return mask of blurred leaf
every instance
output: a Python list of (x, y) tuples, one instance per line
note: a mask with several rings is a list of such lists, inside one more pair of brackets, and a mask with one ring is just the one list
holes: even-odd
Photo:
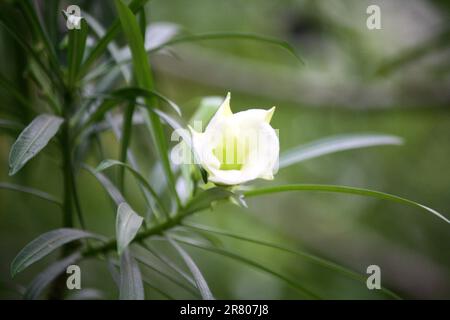
[[(145, 50), (142, 36), (136, 19), (131, 10), (123, 4), (122, 0), (116, 0), (115, 3), (120, 19), (122, 27), (130, 47), (132, 54), (134, 73), (138, 86), (146, 89), (153, 90), (154, 86), (150, 65), (147, 54)], [(168, 151), (163, 129), (158, 116), (153, 113), (149, 113), (149, 118), (151, 125), (151, 131), (152, 137), (163, 166), (171, 192), (177, 201), (178, 206), (180, 206), (180, 201), (176, 192), (175, 183), (168, 156)], [(153, 108), (157, 107), (157, 99), (153, 98), (146, 98), (146, 104), (148, 108)]]
[[(179, 26), (173, 23), (167, 22), (155, 22), (145, 27), (145, 40), (144, 45), (147, 52), (165, 43), (171, 39), (177, 34), (179, 30)], [(120, 49), (117, 56), (117, 62), (121, 63), (121, 62), (131, 60), (131, 52), (128, 46), (123, 47), (125, 48)]]
[(160, 276), (164, 278), (193, 295), (195, 297), (200, 297), (196, 290), (195, 283), (193, 284), (189, 281), (189, 286), (175, 277), (171, 274), (166, 272), (166, 270), (156, 265), (151, 260), (147, 252), (144, 252), (144, 254), (140, 253), (138, 255), (134, 255), (135, 259), (137, 260), (149, 269), (160, 275)]
[(97, 179), (105, 189), (116, 205), (118, 205), (123, 202), (126, 202), (125, 199), (121, 193), (114, 185), (106, 176), (99, 172), (98, 172), (89, 166), (85, 164), (82, 167), (97, 178)]
[(26, 163), (45, 147), (49, 141), (57, 132), (64, 120), (59, 117), (47, 114), (43, 114), (36, 117), (22, 132), (12, 146), (9, 157), (9, 162), (10, 170), (9, 175), (13, 175), (19, 171)]
[(263, 188), (243, 192), (248, 197), (258, 196), (275, 193), (294, 191), (318, 191), (350, 194), (373, 197), (380, 199), (388, 200), (412, 206), (423, 209), (435, 215), (450, 224), (450, 220), (435, 210), (413, 201), (393, 195), (377, 191), (359, 188), (333, 185), (322, 185), (300, 184), (293, 185), (286, 185)]
[[(117, 35), (120, 29), (120, 20), (116, 19), (106, 33), (100, 40), (92, 50), (84, 63), (81, 68), (80, 75), (84, 75), (89, 69), (92, 64), (103, 54), (106, 49), (108, 45)], [(129, 10), (134, 13), (138, 12), (149, 0), (133, 0), (129, 6)]]
[(87, 22), (83, 19), (81, 19), (80, 24), (80, 29), (75, 28), (69, 31), (68, 57), (68, 79), (69, 87), (73, 87), (78, 78), (78, 75), (84, 54), (86, 46), (86, 42), (88, 33), (88, 26)]
[(104, 293), (99, 290), (91, 288), (86, 288), (79, 290), (75, 290), (68, 298), (67, 296), (67, 300), (105, 300), (105, 296)]
[[(150, 112), (154, 113), (182, 137), (184, 142), (186, 142), (190, 147), (191, 143), (190, 134), (184, 125), (182, 119), (174, 115), (170, 115), (158, 109), (151, 109)], [(149, 112), (147, 108), (141, 107), (141, 111), (143, 115), (148, 115)], [(149, 116), (145, 116), (144, 119), (147, 125), (149, 126), (152, 124), (147, 120)]]
[(47, 53), (52, 70), (57, 77), (60, 82), (62, 79), (60, 73), (60, 65), (54, 48), (45, 29), (43, 24), (40, 20), (38, 15), (37, 10), (31, 2), (31, 0), (23, 0), (18, 2), (19, 7), (24, 15), (24, 20), (28, 25), (31, 32), (35, 34), (36, 38), (44, 45)]
[[(138, 12), (138, 19), (139, 25), (143, 38), (146, 39), (147, 18), (146, 15), (145, 8), (143, 6)], [(144, 44), (145, 44), (145, 40), (144, 39)]]
[(117, 261), (116, 261), (112, 258), (109, 256), (106, 257), (108, 270), (109, 271), (112, 278), (117, 287), (120, 288), (120, 273), (117, 269), (116, 267)]
[(11, 264), (11, 276), (15, 275), (37, 261), (38, 261), (63, 245), (76, 240), (84, 238), (89, 238), (102, 239), (102, 237), (98, 235), (80, 230), (65, 228), (61, 228), (43, 234), (38, 237), (28, 244), (20, 251)]
[(178, 242), (193, 246), (204, 250), (225, 256), (243, 263), (265, 272), (285, 282), (300, 291), (305, 297), (315, 299), (321, 299), (318, 296), (308, 289), (286, 277), (285, 276), (254, 261), (249, 259), (222, 248), (218, 248), (206, 245), (198, 241), (195, 241), (191, 239), (184, 239), (179, 237), (175, 237)]
[(145, 39), (145, 46), (146, 50), (150, 50), (168, 41), (174, 37), (178, 33), (180, 28), (177, 24), (170, 22), (153, 22), (147, 26), (146, 30)]
[(44, 8), (44, 15), (43, 22), (46, 23), (48, 30), (48, 35), (51, 43), (55, 43), (56, 44), (58, 40), (57, 38), (58, 34), (58, 21), (59, 15), (55, 14), (59, 11), (60, 0), (47, 0), (45, 5)]
[(82, 124), (80, 128), (79, 130), (78, 128), (76, 135), (78, 136), (82, 133), (83, 133), (85, 129), (91, 129), (92, 125), (101, 120), (102, 120), (106, 113), (116, 106), (119, 102), (115, 100), (111, 99), (105, 99), (96, 109), (89, 117), (89, 119)]
[(0, 189), (4, 189), (21, 192), (29, 194), (37, 197), (54, 203), (58, 205), (62, 206), (62, 204), (61, 200), (50, 194), (37, 189), (32, 188), (15, 184), (4, 182), (0, 182)]
[[(181, 111), (179, 106), (164, 96), (157, 92), (152, 90), (143, 89), (135, 87), (128, 87), (113, 91), (109, 94), (100, 94), (95, 96), (94, 99), (101, 97), (105, 98), (98, 108), (90, 115), (88, 120), (84, 123), (78, 133), (79, 134), (87, 128), (91, 128), (91, 125), (99, 121), (104, 117), (106, 113), (110, 111), (123, 101), (128, 101), (131, 103), (147, 107), (147, 105), (142, 103), (136, 102), (135, 100), (140, 97), (147, 98), (156, 98), (165, 102), (179, 115), (181, 115)], [(161, 117), (167, 122), (167, 117), (171, 117), (170, 116), (161, 111), (152, 108), (151, 111), (154, 112)], [(172, 126), (176, 122), (178, 127), (183, 127), (178, 120), (173, 120), (168, 124)], [(148, 118), (148, 111), (144, 113)]]
[(117, 212), (116, 222), (116, 226), (117, 246), (118, 254), (121, 255), (136, 235), (143, 222), (143, 218), (134, 212), (130, 206), (125, 202), (124, 202), (119, 205)]
[[(239, 240), (245, 241), (277, 250), (296, 255), (307, 260), (311, 263), (314, 263), (321, 266), (342, 274), (357, 281), (362, 283), (366, 286), (367, 275), (363, 275), (336, 263), (325, 259), (297, 249), (292, 249), (268, 242), (250, 238), (226, 231), (220, 230), (206, 226), (198, 225), (200, 224), (182, 222), (184, 225), (199, 231), (209, 232)], [(398, 295), (391, 291), (383, 287), (379, 290), (387, 295), (396, 299), (401, 299)]]
[(166, 103), (181, 117), (181, 110), (179, 106), (174, 102), (169, 99), (163, 95), (153, 90), (145, 89), (137, 87), (126, 87), (128, 88), (123, 88), (113, 91), (111, 94), (112, 97), (116, 97), (128, 100), (133, 100), (133, 101), (137, 98), (141, 97), (146, 98), (157, 98)]
[(154, 190), (148, 182), (142, 175), (129, 165), (116, 160), (108, 159), (103, 161), (99, 164), (99, 166), (95, 169), (97, 173), (98, 172), (105, 170), (113, 166), (118, 166), (123, 167), (130, 171), (133, 175), (145, 189), (149, 192), (160, 208), (162, 211), (166, 212), (164, 207), (158, 196)]
[(204, 191), (200, 193), (191, 200), (186, 206), (185, 211), (188, 212), (194, 212), (210, 208), (212, 203), (216, 201), (229, 199), (230, 197), (234, 197), (235, 195), (234, 193), (226, 189), (219, 187), (215, 187)]
[(444, 49), (450, 46), (450, 29), (446, 29), (430, 39), (424, 43), (411, 48), (405, 50), (393, 58), (386, 61), (380, 66), (376, 72), (377, 75), (381, 75), (385, 76), (390, 74), (407, 65), (417, 61), (427, 55), (436, 52), (437, 50)]
[[(123, 163), (127, 163), (127, 157), (132, 131), (133, 121), (133, 117), (135, 109), (134, 103), (130, 102), (125, 108), (124, 116), (123, 117), (122, 134), (121, 138), (120, 147), (119, 160)], [(125, 166), (119, 166), (119, 174), (118, 181), (119, 189), (124, 193)]]
[(170, 237), (166, 237), (171, 245), (176, 249), (188, 267), (192, 274), (195, 280), (198, 289), (202, 296), (203, 300), (214, 300), (214, 297), (209, 288), (209, 287), (200, 270), (188, 253), (172, 239)]
[[(98, 76), (107, 73), (109, 78), (113, 79), (121, 73), (124, 77), (127, 83), (131, 81), (131, 75), (129, 67), (127, 65), (118, 63), (120, 56), (120, 51), (115, 42), (111, 40), (107, 47), (108, 51), (112, 58), (116, 62), (115, 64), (106, 62), (99, 64), (99, 66), (93, 67), (91, 71), (85, 76), (85, 80), (88, 81), (92, 80), (94, 75)], [(84, 13), (84, 17), (93, 31), (95, 32), (97, 36), (101, 39), (106, 35), (107, 35), (105, 30), (101, 24), (92, 16), (87, 13)], [(88, 70), (84, 71), (82, 71), (88, 73)], [(99, 45), (102, 40), (100, 40)], [(90, 57), (86, 58), (89, 59)]]
[(45, 288), (71, 265), (74, 264), (81, 259), (81, 253), (77, 252), (67, 257), (52, 264), (37, 276), (36, 276), (27, 289), (24, 295), (24, 299), (29, 300), (33, 300), (38, 298), (41, 293)]
[(140, 243), (140, 245), (148, 251), (162, 262), (169, 268), (173, 270), (174, 272), (178, 274), (192, 285), (194, 286), (195, 284), (195, 280), (183, 270), (179, 267), (168, 257), (163, 254), (159, 253), (157, 250), (153, 250), (149, 245), (144, 242)]
[[(114, 281), (120, 290), (120, 274), (116, 268), (119, 264), (119, 263), (110, 259), (109, 261), (108, 259), (108, 268), (114, 280)], [(153, 279), (149, 279), (144, 273), (142, 274), (141, 274), (143, 282), (150, 288), (154, 290), (164, 297), (170, 300), (174, 300), (175, 299), (162, 290), (161, 290), (153, 284)]]
[(31, 57), (37, 64), (50, 80), (51, 80), (55, 87), (61, 88), (63, 83), (60, 79), (56, 80), (54, 79), (54, 75), (51, 71), (43, 62), (40, 55), (29, 45), (28, 40), (23, 37), (20, 33), (18, 33), (14, 25), (15, 22), (8, 21), (6, 17), (2, 14), (2, 10), (0, 10), (0, 24), (11, 36)]
[(144, 300), (144, 291), (142, 279), (138, 264), (130, 253), (128, 248), (121, 254), (120, 275), (120, 300)]
[[(23, 93), (12, 83), (7, 79), (0, 73), (0, 87), (4, 88), (5, 91), (9, 94), (13, 96), (20, 104), (20, 105), (26, 109), (32, 110), (32, 106), (30, 102), (26, 99)], [(7, 120), (3, 120), (1, 121), (5, 121)]]
[(198, 107), (192, 117), (190, 118), (189, 123), (193, 127), (195, 121), (201, 121), (203, 127), (202, 130), (204, 130), (206, 126), (209, 122), (212, 117), (216, 112), (224, 100), (223, 97), (217, 96), (211, 96), (207, 97), (203, 97), (200, 102)]
[(280, 40), (279, 39), (262, 35), (247, 33), (226, 32), (222, 33), (209, 33), (192, 35), (180, 36), (170, 40), (148, 51), (153, 52), (172, 45), (182, 43), (194, 42), (208, 40), (231, 39), (240, 39), (249, 40), (267, 43), (279, 46), (283, 48), (293, 55), (297, 60), (304, 64), (304, 62), (293, 47), (286, 41)]
[(385, 145), (401, 145), (404, 141), (400, 138), (395, 136), (387, 135), (356, 134), (352, 135), (343, 135), (335, 136), (318, 140), (305, 145), (298, 146), (284, 152), (280, 156), (279, 168), (284, 168), (297, 163), (324, 155), (342, 151), (367, 147)]

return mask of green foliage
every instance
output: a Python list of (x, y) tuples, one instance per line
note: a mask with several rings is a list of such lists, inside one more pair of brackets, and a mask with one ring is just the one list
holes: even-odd
[(126, 203), (121, 203), (117, 210), (116, 226), (117, 246), (117, 251), (120, 256), (126, 248), (136, 235), (143, 222), (143, 218), (133, 211), (131, 207)]
[(203, 299), (206, 300), (214, 300), (214, 297), (209, 288), (199, 268), (195, 263), (188, 253), (172, 239), (168, 238), (169, 243), (175, 248), (183, 259), (186, 264), (191, 272), (195, 280), (197, 287), (199, 290)]
[[(8, 78), (0, 73), (0, 87), (18, 107), (11, 112), (2, 106), (0, 129), (17, 138), (11, 147), (9, 159), (10, 175), (15, 175), (39, 152), (51, 159), (55, 156), (46, 146), (55, 138), (60, 157), (55, 161), (61, 169), (62, 200), (46, 191), (8, 182), (0, 182), (0, 188), (25, 193), (58, 205), (63, 219), (63, 227), (40, 235), (21, 250), (11, 264), (11, 275), (15, 275), (58, 249), (61, 255), (31, 282), (24, 294), (25, 299), (36, 299), (52, 284), (48, 297), (65, 298), (57, 289), (66, 266), (89, 258), (106, 259), (113, 279), (118, 285), (120, 299), (145, 299), (144, 286), (169, 299), (175, 296), (163, 286), (159, 286), (145, 271), (150, 271), (191, 296), (206, 299), (214, 299), (204, 272), (184, 247), (189, 246), (233, 260), (268, 274), (294, 288), (305, 298), (317, 299), (322, 298), (312, 286), (254, 260), (235, 249), (227, 249), (216, 236), (224, 236), (234, 240), (284, 252), (363, 283), (365, 277), (339, 264), (296, 249), (239, 234), (189, 223), (190, 216), (225, 203), (238, 205), (242, 211), (247, 207), (246, 198), (293, 191), (315, 191), (350, 194), (391, 201), (425, 210), (448, 222), (447, 218), (435, 210), (414, 201), (382, 192), (346, 186), (314, 184), (294, 184), (263, 187), (211, 185), (204, 169), (195, 165), (175, 166), (170, 163), (167, 130), (185, 129), (196, 120), (209, 121), (221, 102), (217, 97), (204, 97), (190, 119), (184, 119), (185, 110), (157, 90), (148, 53), (166, 50), (177, 44), (211, 40), (242, 40), (277, 46), (286, 50), (303, 63), (295, 48), (284, 40), (251, 33), (225, 32), (173, 35), (150, 48), (144, 43), (147, 27), (146, 0), (132, 0), (128, 7), (120, 0), (114, 2), (118, 16), (106, 31), (94, 18), (88, 16), (81, 20), (81, 28), (62, 33), (57, 27), (57, 21), (48, 21), (46, 26), (40, 20), (40, 13), (30, 0), (19, 1), (17, 12), (4, 3), (0, 12), (0, 27), (9, 35), (25, 58), (26, 70), (32, 81), (35, 95), (28, 97)], [(333, 153), (375, 146), (402, 145), (402, 139), (396, 136), (380, 134), (348, 134), (323, 139), (282, 152), (280, 160), (281, 168)], [(86, 230), (83, 208), (85, 194), (79, 192), (80, 168), (86, 170), (98, 180), (112, 200), (116, 223), (115, 237), (107, 240), (103, 237)], [(151, 142), (152, 155), (145, 154), (145, 161), (135, 156), (131, 146), (142, 123), (149, 134), (139, 141)], [(389, 71), (427, 53), (425, 49), (418, 48), (408, 59), (391, 62), (385, 69)], [(104, 153), (104, 146), (113, 144), (107, 134), (111, 129), (117, 141), (118, 160)], [(134, 190), (141, 190), (144, 197), (145, 220), (131, 208), (140, 208), (135, 202)], [(122, 35), (131, 54), (131, 61), (120, 53), (115, 39)], [(9, 11), (22, 17), (29, 34), (18, 29)], [(448, 34), (444, 33), (434, 45), (440, 47), (448, 45)], [(160, 240), (174, 250), (148, 245), (152, 240)], [(190, 136), (186, 130), (179, 133), (187, 147), (191, 147)], [(57, 1), (49, 1), (43, 6), (53, 15)], [(393, 292), (383, 287), (383, 294), (392, 298), (400, 298)], [(16, 121), (18, 113), (30, 115), (31, 123), (24, 117)], [(109, 174), (113, 168), (119, 169), (118, 179)], [(48, 189), (51, 180), (42, 182), (43, 190)], [(127, 178), (126, 172), (133, 176), (136, 187)], [(153, 168), (151, 176), (146, 173), (148, 163)], [(179, 266), (176, 257), (181, 258), (184, 266)], [(66, 44), (58, 43), (62, 38), (67, 38)], [(89, 163), (99, 164), (94, 170)], [(102, 240), (87, 243), (86, 239)], [(180, 184), (188, 190), (180, 191)], [(180, 237), (180, 229), (187, 232)], [(118, 80), (121, 74), (126, 82)], [(163, 177), (157, 178), (156, 171)], [(79, 223), (80, 229), (73, 228)]]
[(416, 207), (423, 209), (435, 215), (444, 221), (450, 224), (450, 220), (435, 210), (416, 202), (397, 196), (382, 192), (359, 188), (343, 186), (325, 185), (305, 185), (300, 184), (296, 185), (286, 185), (257, 189), (244, 192), (245, 196), (249, 197), (258, 196), (262, 196), (260, 195), (291, 191), (314, 191), (331, 192), (344, 193), (377, 198), (379, 199), (388, 200)]
[(100, 239), (103, 237), (81, 230), (61, 228), (63, 229), (57, 229), (43, 234), (31, 242), (20, 251), (11, 264), (11, 274), (13, 276), (20, 272), (37, 261), (38, 261), (63, 245), (76, 240), (84, 238), (95, 238)]
[(41, 151), (56, 134), (64, 120), (62, 118), (55, 116), (46, 114), (42, 114), (35, 118), (21, 133), (12, 147), (9, 158), (9, 162), (10, 170), (9, 174), (12, 175), (16, 174), (28, 161)]
[(120, 271), (120, 300), (144, 300), (144, 291), (142, 279), (140, 271), (138, 265), (136, 261), (131, 255), (128, 249), (123, 252), (121, 256)]

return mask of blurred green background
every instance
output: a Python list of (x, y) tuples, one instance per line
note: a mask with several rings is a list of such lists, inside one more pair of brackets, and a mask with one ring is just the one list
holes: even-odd
[[(304, 162), (279, 172), (272, 184), (309, 183), (340, 184), (380, 190), (415, 200), (449, 216), (450, 212), (450, 19), (449, 1), (403, 0), (331, 0), (309, 1), (230, 0), (224, 1), (196, 0), (155, 0), (147, 7), (150, 23), (166, 22), (192, 33), (235, 31), (264, 34), (289, 41), (298, 51), (305, 65), (277, 46), (242, 40), (215, 40), (172, 46), (169, 52), (151, 55), (158, 90), (182, 106), (186, 118), (193, 113), (201, 96), (224, 95), (231, 90), (233, 112), (252, 107), (278, 107), (271, 124), (280, 131), (281, 150), (334, 134), (367, 132), (393, 134), (405, 138), (405, 145), (398, 147), (378, 147), (340, 153)], [(375, 264), (381, 266), (382, 284), (406, 298), (450, 298), (450, 227), (433, 216), (417, 209), (383, 201), (354, 196), (311, 193), (289, 193), (248, 200), (249, 209), (242, 209), (230, 204), (197, 215), (191, 220), (309, 251), (365, 274), (368, 265)], [(10, 262), (21, 248), (39, 234), (61, 226), (61, 215), (57, 207), (26, 195), (0, 189), (0, 298), (18, 298), (18, 293), (52, 258), (43, 261), (12, 280), (9, 271)], [(295, 299), (301, 296), (297, 292), (278, 280), (223, 257), (187, 247), (201, 267), (212, 290), (218, 298), (277, 299)], [(382, 298), (381, 294), (366, 289), (365, 285), (311, 264), (297, 257), (257, 246), (223, 239), (224, 245), (243, 255), (264, 263), (313, 289), (325, 298)], [(52, 159), (59, 158), (57, 149), (52, 146), (33, 160), (15, 178), (8, 177), (8, 153), (14, 139), (2, 133), (0, 137), (0, 181), (27, 184), (60, 196), (62, 190), (60, 169)], [(113, 235), (115, 210), (103, 189), (93, 177), (82, 171), (78, 181), (88, 227), (109, 236)], [(0, 72), (27, 91), (30, 85), (17, 46), (0, 28)], [(96, 288), (107, 298), (117, 298), (117, 292), (103, 261), (87, 261), (82, 264), (82, 288)], [(115, 17), (114, 1), (63, 1), (60, 9), (75, 3), (108, 26)], [(143, 167), (149, 170), (153, 161), (147, 131), (138, 127), (133, 132), (133, 149)], [(366, 9), (369, 4), (378, 4), (381, 9), (382, 30), (368, 30)], [(170, 285), (156, 274), (146, 270), (154, 281), (169, 290), (176, 298), (188, 298), (187, 293)], [(118, 147), (111, 133), (102, 136), (108, 158), (117, 158)], [(138, 209), (144, 207), (139, 193), (129, 178), (127, 197)], [(15, 102), (0, 88), (0, 118), (4, 108), (13, 108)], [(150, 290), (146, 295), (150, 298), (159, 298), (158, 294)], [(96, 165), (96, 161), (92, 156), (89, 163)]]

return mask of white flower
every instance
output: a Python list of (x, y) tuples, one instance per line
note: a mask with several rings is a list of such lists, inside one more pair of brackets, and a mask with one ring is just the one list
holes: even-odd
[(271, 180), (276, 172), (278, 166), (279, 148), (279, 140), (276, 132), (269, 124), (276, 107), (267, 110), (259, 109), (251, 109), (233, 114), (230, 108), (230, 92), (227, 97), (210, 121), (204, 132), (198, 132), (190, 127), (192, 135), (192, 145), (197, 161), (208, 173), (208, 180), (214, 183), (224, 185), (238, 185), (259, 178)]

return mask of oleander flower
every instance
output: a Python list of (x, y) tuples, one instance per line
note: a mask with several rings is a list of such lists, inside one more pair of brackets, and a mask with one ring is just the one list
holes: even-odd
[(275, 110), (275, 106), (269, 110), (259, 109), (251, 109), (233, 114), (230, 107), (230, 92), (210, 121), (203, 133), (199, 132), (190, 127), (192, 138), (192, 145), (197, 162), (208, 172), (208, 181), (222, 185), (237, 185), (259, 178), (272, 180), (278, 167), (279, 147), (279, 141), (277, 133), (269, 123)]

